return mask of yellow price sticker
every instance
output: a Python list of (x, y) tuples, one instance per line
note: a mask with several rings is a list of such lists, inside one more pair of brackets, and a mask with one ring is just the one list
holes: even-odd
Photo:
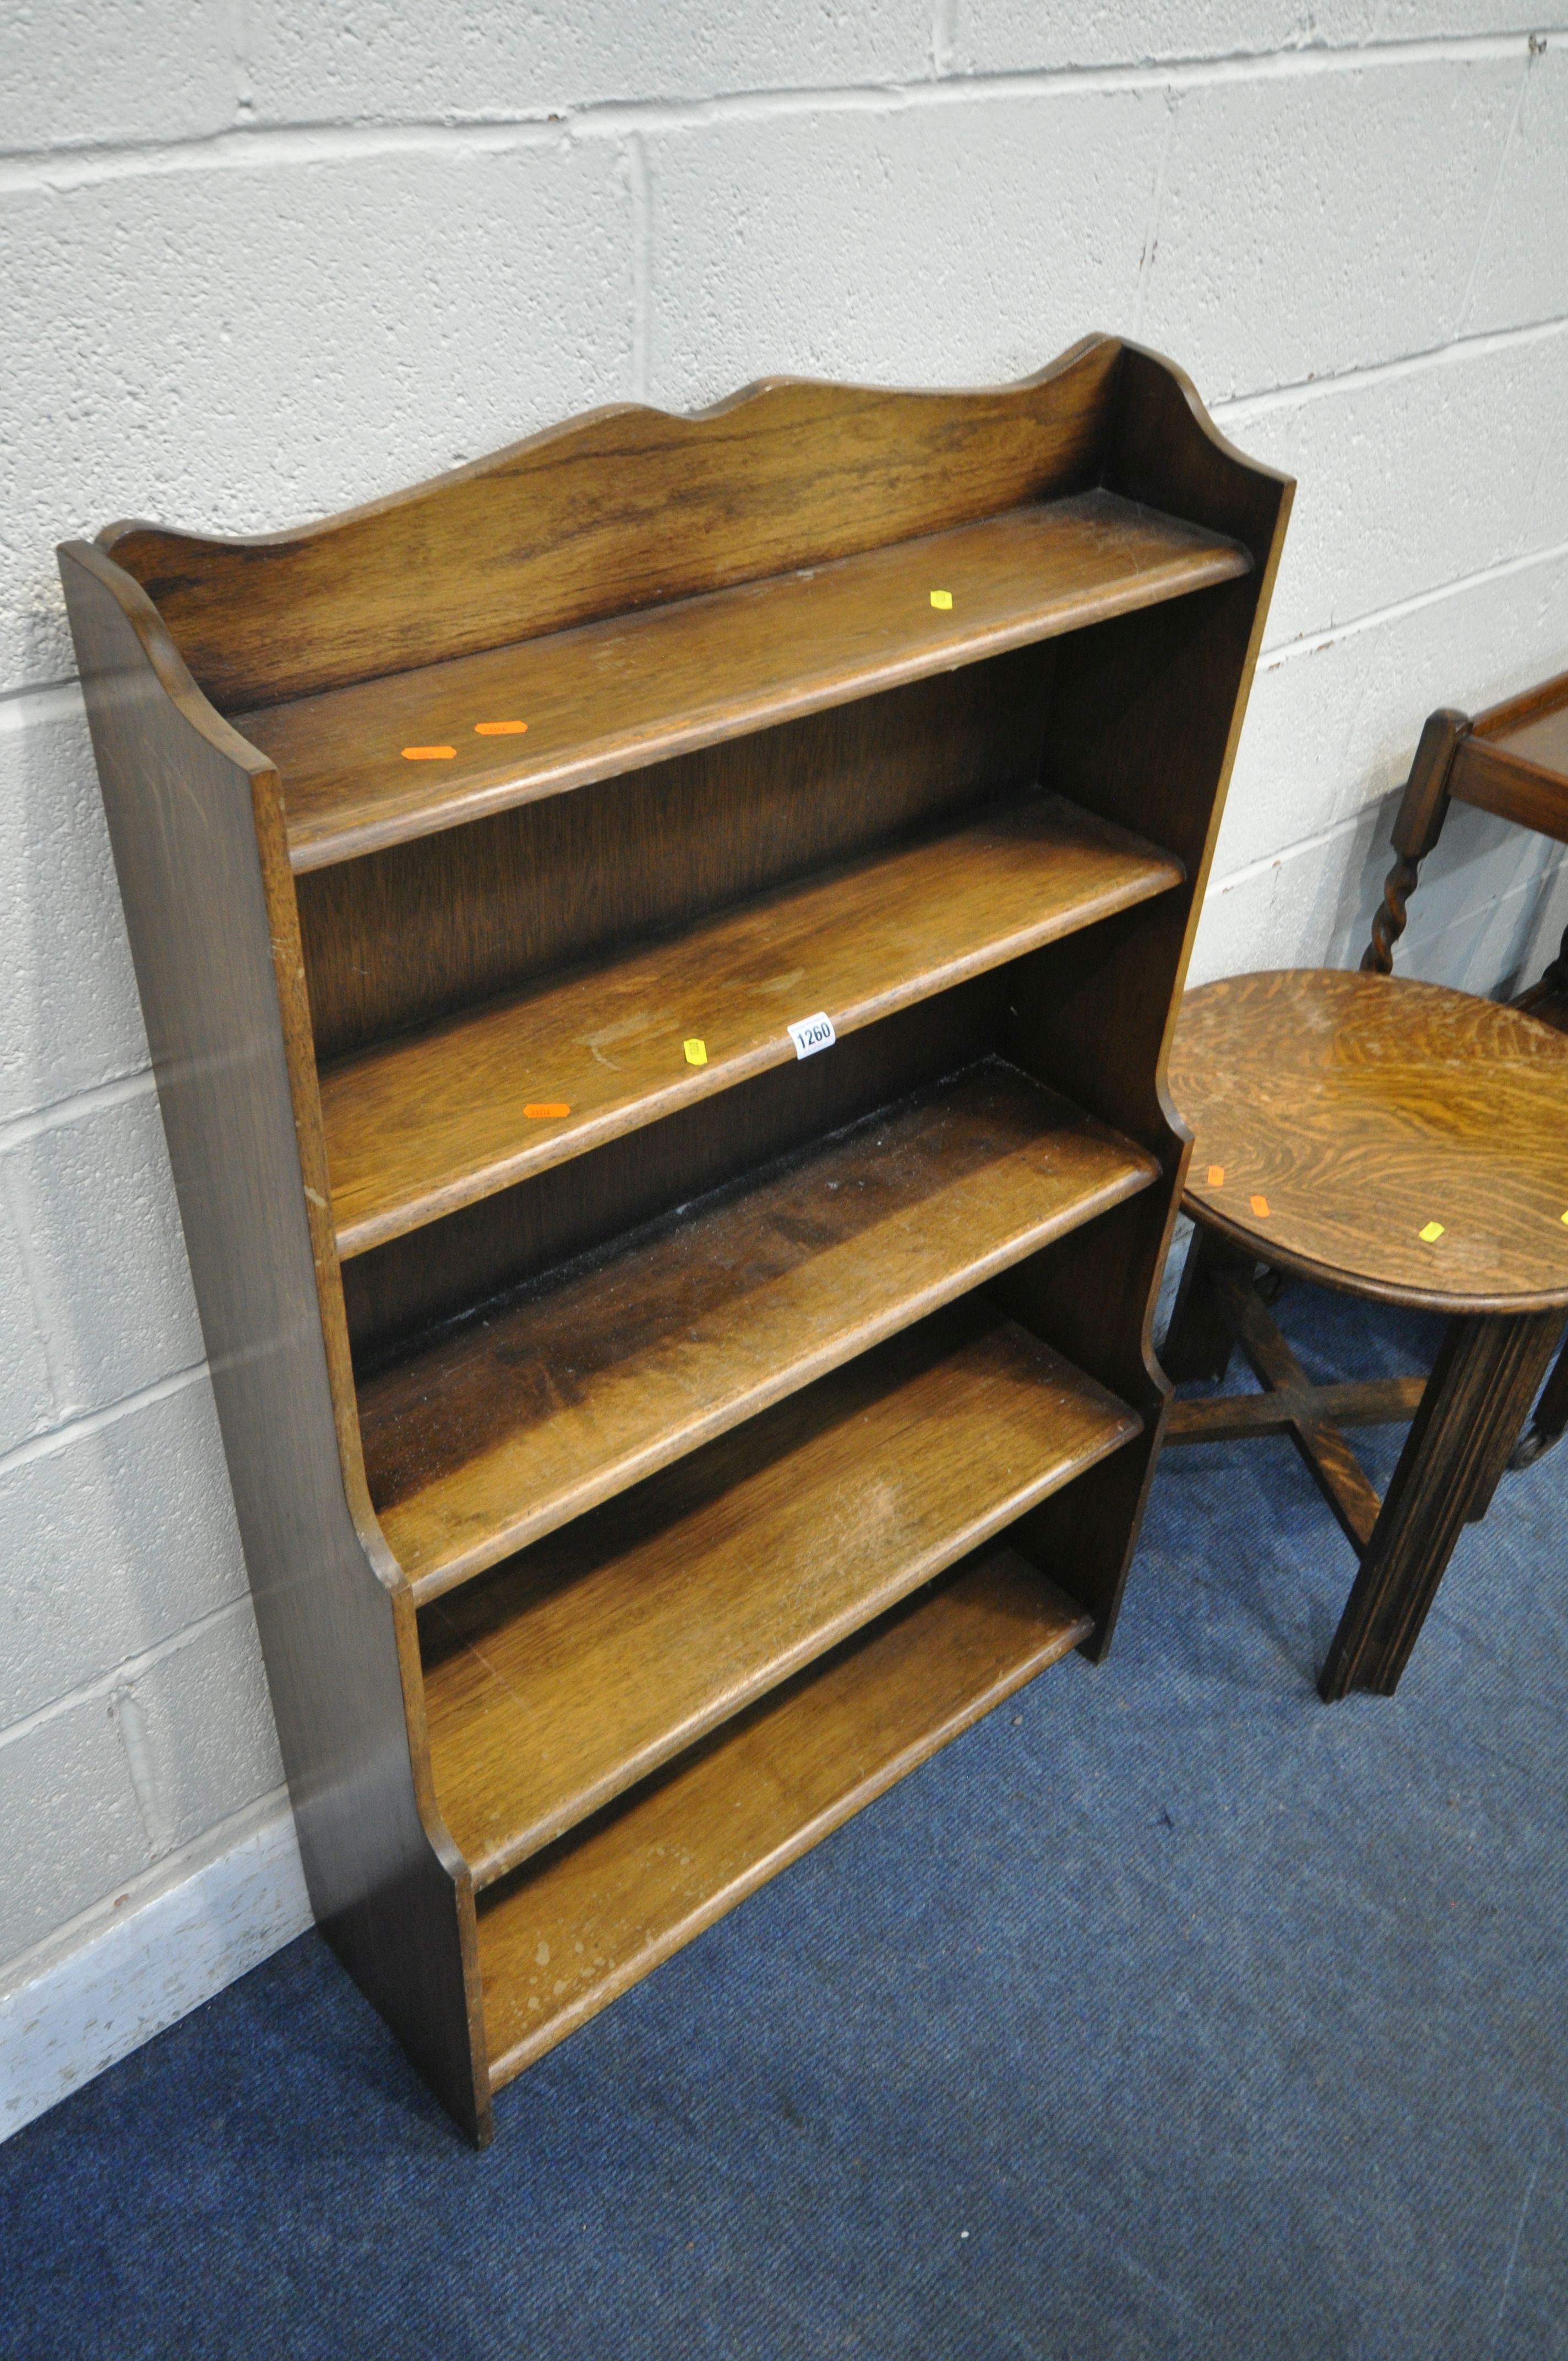
[(1434, 1243), (1444, 1234), (1444, 1225), (1435, 1221), (1431, 1221), (1422, 1227), (1418, 1234), (1422, 1241), (1430, 1244)]
[(700, 1038), (685, 1040), (683, 1045), (685, 1060), (690, 1066), (702, 1067), (707, 1063), (707, 1054), (705, 1042)]
[(933, 609), (945, 611), (951, 610), (953, 604), (953, 597), (950, 591), (943, 589), (932, 589), (929, 594), (930, 604)]

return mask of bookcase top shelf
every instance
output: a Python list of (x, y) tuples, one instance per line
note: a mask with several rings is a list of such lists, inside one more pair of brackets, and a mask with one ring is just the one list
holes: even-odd
[(1246, 549), (1103, 489), (1091, 489), (831, 562), (611, 617), (551, 634), (234, 715), (235, 727), (279, 767), (291, 862), (297, 873), (331, 864), (1216, 584), (1251, 570)]

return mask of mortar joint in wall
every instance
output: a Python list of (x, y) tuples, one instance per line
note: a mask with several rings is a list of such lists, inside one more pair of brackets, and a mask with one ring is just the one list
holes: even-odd
[(159, 1784), (155, 1771), (146, 1708), (132, 1681), (120, 1677), (110, 1691), (107, 1702), (108, 1717), (116, 1727), (126, 1758), (131, 1785), (147, 1839), (150, 1860), (156, 1862), (172, 1848), (173, 1831), (160, 1800)]
[(21, 1741), (62, 1715), (87, 1705), (104, 1702), (113, 1718), (117, 1697), (130, 1693), (149, 1671), (198, 1640), (226, 1620), (253, 1611), (248, 1590), (242, 1591), (102, 1675), (59, 1695), (0, 1730), (0, 1750)]
[[(728, 92), (693, 99), (614, 99), (592, 102), (548, 115), (489, 110), (482, 114), (411, 115), (380, 119), (260, 122), (248, 111), (227, 130), (180, 138), (61, 143), (59, 147), (13, 150), (0, 158), (0, 188), (65, 190), (98, 180), (179, 170), (251, 169), (269, 150), (280, 160), (333, 161), (356, 154), (472, 143), (529, 144), (542, 137), (614, 137), (630, 123), (649, 130), (684, 130), (707, 124), (838, 109), (878, 109), (913, 104), (1043, 96), (1076, 92), (1200, 86), (1223, 82), (1517, 57), (1521, 35), (1515, 31), (1336, 44), (1322, 41), (1228, 55), (1179, 55), (1093, 65), (960, 72), (949, 60), (940, 73), (916, 82), (835, 84)], [(1539, 55), (1547, 35), (1530, 36)]]
[(22, 1951), (0, 1961), (0, 2001), (120, 1918), (131, 1915), (236, 1847), (267, 1830), (290, 1815), (288, 1787), (280, 1785), (230, 1814), (107, 1892)]
[(935, 76), (943, 77), (952, 74), (954, 62), (956, 0), (932, 0), (932, 25), (930, 49), (932, 69)]

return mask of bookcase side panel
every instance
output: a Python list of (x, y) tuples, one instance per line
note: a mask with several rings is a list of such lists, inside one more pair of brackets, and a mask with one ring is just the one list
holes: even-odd
[(411, 1600), (396, 1597), (371, 1563), (349, 1510), (339, 1455), (252, 799), (255, 764), (194, 691), (148, 602), (95, 548), (67, 544), (61, 568), (228, 1466), (313, 1905), (323, 1932), (455, 2117), (477, 2139), (489, 2136), (489, 2100), (478, 2015), (471, 1892), (462, 1861), (422, 1807), (405, 1696), (405, 1669), (418, 1661)]
[(1107, 478), (1116, 489), (1243, 541), (1255, 561), (1247, 577), (1097, 627), (1063, 644), (1055, 679), (1043, 768), (1045, 781), (1096, 813), (1151, 836), (1185, 863), (1184, 887), (1024, 961), (1010, 1018), (1009, 1050), (1021, 1065), (1132, 1137), (1161, 1159), (1165, 1182), (1019, 1268), (995, 1291), (1011, 1313), (1135, 1407), (1146, 1422), (1139, 1440), (1028, 1516), (1018, 1543), (1097, 1617), (1091, 1654), (1107, 1648), (1156, 1461), (1169, 1389), (1154, 1356), (1149, 1325), (1173, 1224), (1190, 1139), (1165, 1093), (1166, 1060), (1294, 489), (1288, 479), (1245, 461), (1218, 436), (1180, 371), (1132, 348), (1124, 353)]

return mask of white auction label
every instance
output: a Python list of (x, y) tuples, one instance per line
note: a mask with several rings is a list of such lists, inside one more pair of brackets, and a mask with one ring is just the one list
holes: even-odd
[(795, 1045), (797, 1060), (804, 1059), (835, 1044), (836, 1035), (832, 1022), (825, 1012), (819, 1012), (808, 1017), (790, 1024), (786, 1028)]

